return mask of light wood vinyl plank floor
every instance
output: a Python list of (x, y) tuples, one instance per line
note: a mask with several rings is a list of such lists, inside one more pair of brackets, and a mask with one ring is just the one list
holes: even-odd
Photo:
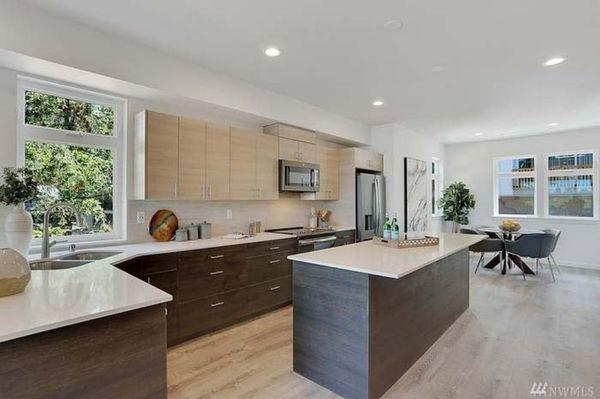
[[(538, 276), (530, 276), (526, 282), (513, 270), (503, 277), (494, 270), (479, 270), (477, 275), (471, 275), (471, 306), (386, 394), (383, 398), (529, 398), (533, 382), (547, 382), (549, 386), (593, 386), (595, 396), (600, 396), (600, 271), (563, 267), (555, 285), (546, 266)], [(190, 341), (168, 351), (168, 398), (339, 398), (335, 394), (292, 372), (292, 307), (287, 307), (229, 329)]]

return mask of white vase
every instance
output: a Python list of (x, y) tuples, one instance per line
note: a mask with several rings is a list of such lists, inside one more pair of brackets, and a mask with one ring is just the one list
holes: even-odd
[(33, 221), (31, 215), (25, 209), (24, 204), (17, 205), (12, 212), (7, 215), (5, 222), (5, 229), (6, 239), (9, 247), (15, 249), (25, 256), (27, 256), (31, 245), (32, 239)]

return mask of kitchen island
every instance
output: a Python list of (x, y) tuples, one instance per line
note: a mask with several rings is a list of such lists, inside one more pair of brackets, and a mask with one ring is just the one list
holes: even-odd
[(289, 256), (293, 263), (293, 301), (294, 305), (293, 344), (293, 368), (295, 372), (347, 398), (377, 398), (384, 394), (469, 306), (469, 258), (468, 247), (482, 240), (484, 236), (442, 233), (438, 246), (403, 249), (391, 248), (375, 244), (370, 241), (308, 253)]

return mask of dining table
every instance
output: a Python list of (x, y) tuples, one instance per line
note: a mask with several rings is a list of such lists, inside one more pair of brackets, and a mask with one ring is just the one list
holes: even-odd
[[(507, 274), (507, 268), (512, 268), (513, 264), (520, 269), (526, 274), (536, 274), (521, 257), (512, 253), (507, 253), (505, 249), (503, 249), (502, 253), (497, 255), (488, 262), (484, 267), (488, 269), (492, 269), (499, 265), (501, 266), (501, 274)], [(516, 231), (510, 231), (501, 229), (498, 227), (479, 227), (477, 230), (484, 233), (493, 238), (497, 237), (505, 241), (509, 240), (513, 241), (519, 238), (520, 236), (528, 234), (538, 234), (545, 233), (541, 230), (531, 229), (520, 229)]]

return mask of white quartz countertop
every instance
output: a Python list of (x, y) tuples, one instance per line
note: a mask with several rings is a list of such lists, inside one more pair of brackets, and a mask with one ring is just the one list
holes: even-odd
[[(211, 239), (182, 242), (156, 242), (96, 248), (77, 252), (98, 251), (121, 251), (119, 254), (81, 266), (63, 270), (39, 270), (31, 272), (31, 281), (23, 293), (0, 298), (0, 342), (6, 341), (82, 322), (171, 301), (172, 296), (118, 269), (114, 265), (139, 256), (192, 250), (291, 238), (289, 234), (261, 233), (256, 236), (242, 239), (225, 239), (221, 237)], [(60, 254), (53, 254), (54, 258)]]
[(363, 273), (398, 279), (419, 269), (466, 248), (486, 238), (482, 235), (473, 235), (443, 233), (435, 235), (440, 239), (439, 245), (435, 246), (397, 249), (375, 244), (371, 240), (359, 243), (288, 256), (288, 259), (319, 265)]

